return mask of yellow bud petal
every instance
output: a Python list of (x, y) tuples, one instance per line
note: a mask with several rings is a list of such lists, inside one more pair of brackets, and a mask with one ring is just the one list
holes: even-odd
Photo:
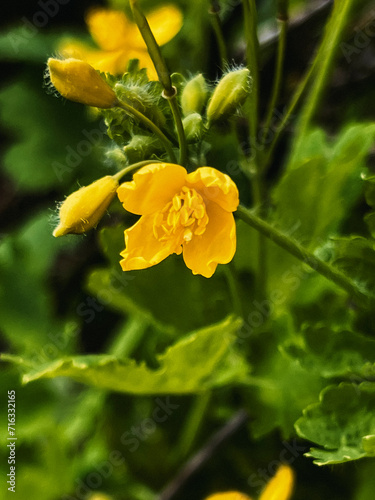
[(184, 116), (186, 116), (192, 113), (201, 113), (201, 112), (206, 101), (208, 92), (207, 85), (204, 78), (202, 74), (198, 74), (198, 75), (189, 81), (185, 86), (182, 93), (181, 98), (181, 105)]
[(69, 100), (79, 102), (86, 105), (102, 108), (112, 108), (116, 103), (117, 99), (115, 94), (111, 87), (104, 81), (94, 68), (87, 63), (81, 60), (71, 58), (62, 60), (50, 58), (47, 63), (50, 77), (52, 84), (61, 95)]
[(220, 81), (216, 87), (208, 104), (207, 111), (207, 117), (210, 123), (227, 117), (235, 111), (237, 107), (244, 103), (250, 91), (250, 84), (249, 71), (246, 67), (226, 74)]
[(111, 176), (106, 176), (81, 189), (68, 196), (62, 204), (59, 211), (60, 222), (52, 234), (56, 237), (71, 233), (76, 234), (84, 233), (96, 226), (104, 214), (115, 195), (119, 185), (118, 181)]

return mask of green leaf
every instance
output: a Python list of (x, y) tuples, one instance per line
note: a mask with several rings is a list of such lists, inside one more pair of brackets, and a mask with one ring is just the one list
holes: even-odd
[(46, 281), (46, 275), (49, 271), (58, 252), (64, 249), (73, 248), (78, 241), (70, 238), (64, 239), (57, 239), (52, 236), (52, 228), (50, 222), (50, 215), (43, 211), (28, 221), (10, 235), (4, 237), (0, 244), (0, 313), (2, 320), (2, 333), (10, 344), (20, 352), (29, 356), (35, 356), (41, 362), (63, 354), (71, 343), (68, 338), (74, 338), (67, 330), (74, 325), (65, 324), (59, 319), (53, 317), (53, 297)]
[(90, 293), (99, 298), (103, 297), (107, 305), (117, 311), (128, 314), (139, 313), (146, 316), (152, 324), (170, 334), (176, 331), (187, 332), (205, 325), (216, 322), (221, 320), (231, 312), (230, 301), (227, 284), (223, 276), (217, 273), (209, 280), (200, 276), (193, 276), (190, 270), (186, 268), (181, 256), (172, 255), (156, 266), (144, 270), (130, 271), (126, 272), (122, 271), (119, 263), (120, 253), (124, 248), (124, 231), (122, 225), (103, 229), (100, 234), (101, 245), (104, 252), (111, 263), (111, 267), (95, 269), (90, 274), (87, 281), (87, 288)]
[[(93, 180), (98, 166), (95, 158), (96, 148), (103, 142), (105, 135), (101, 124), (85, 122), (84, 107), (74, 103), (68, 103), (64, 106), (62, 100), (58, 101), (50, 95), (42, 88), (42, 72), (33, 80), (26, 77), (21, 81), (17, 81), (2, 89), (0, 93), (0, 116), (3, 127), (14, 135), (16, 141), (5, 153), (3, 161), (3, 168), (20, 189), (31, 191), (40, 191), (63, 187), (78, 179), (84, 185), (85, 179)], [(85, 167), (89, 167), (86, 174), (81, 175)]]
[(340, 331), (336, 331), (327, 326), (309, 325), (305, 325), (298, 340), (293, 341), (285, 344), (284, 348), (289, 355), (298, 360), (305, 369), (310, 372), (315, 372), (326, 378), (339, 377), (352, 377), (354, 381), (359, 377), (370, 377), (375, 375), (375, 340), (373, 339), (348, 330)]
[(358, 385), (343, 383), (325, 388), (320, 395), (319, 402), (308, 407), (304, 410), (303, 415), (296, 423), (295, 427), (299, 436), (318, 444), (321, 448), (311, 448), (309, 456), (315, 458), (314, 463), (321, 465), (325, 465), (346, 462), (369, 456), (374, 456), (375, 410), (375, 384), (370, 382), (364, 382)]
[(120, 359), (110, 355), (92, 355), (63, 358), (33, 370), (23, 376), (24, 383), (44, 378), (53, 378), (61, 376), (70, 377), (77, 381), (105, 389), (133, 394), (181, 394), (196, 393), (214, 387), (231, 383), (245, 382), (248, 368), (240, 356), (232, 351), (232, 345), (235, 339), (235, 334), (240, 325), (240, 321), (229, 318), (221, 323), (195, 332), (177, 342), (158, 357), (159, 368), (155, 370), (148, 368), (144, 363), (138, 364), (132, 359)]
[(285, 315), (273, 319), (266, 331), (262, 331), (258, 339), (252, 341), (251, 348), (253, 355), (250, 359), (252, 365), (251, 390), (248, 395), (248, 406), (252, 416), (251, 427), (254, 437), (258, 438), (263, 436), (275, 429), (280, 429), (283, 437), (288, 438), (293, 434), (295, 421), (301, 416), (303, 408), (315, 401), (323, 386), (320, 375), (301, 366), (297, 360), (291, 360), (281, 348), (286, 339), (294, 336), (293, 326), (290, 317)]
[(293, 158), (293, 163), (289, 165), (283, 177), (274, 191), (273, 196), (276, 207), (275, 219), (287, 231), (298, 222), (299, 226), (294, 236), (315, 248), (330, 235), (336, 233), (350, 210), (360, 195), (362, 187), (361, 175), (364, 169), (364, 162), (375, 136), (375, 124), (356, 124), (345, 128), (334, 142), (328, 142), (321, 130), (315, 130), (306, 136), (301, 150)]
[(372, 237), (375, 237), (375, 176), (368, 176), (364, 177), (365, 183), (365, 195), (367, 204), (374, 210), (365, 215), (364, 219), (367, 224)]
[(356, 280), (358, 284), (362, 285), (364, 292), (374, 296), (375, 290), (375, 241), (357, 236), (350, 237), (332, 238), (333, 252), (334, 256), (333, 260), (333, 264), (343, 271), (347, 275)]

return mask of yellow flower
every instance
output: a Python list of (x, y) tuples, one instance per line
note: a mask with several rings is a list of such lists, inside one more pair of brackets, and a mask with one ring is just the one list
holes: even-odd
[(84, 61), (71, 58), (63, 60), (49, 58), (47, 64), (51, 83), (62, 96), (69, 100), (81, 103), (90, 106), (102, 108), (110, 108), (114, 106), (117, 101), (116, 95), (112, 89), (101, 77), (94, 68)]
[(229, 492), (218, 493), (211, 495), (210, 496), (205, 499), (207, 500), (252, 500), (248, 496), (242, 493), (235, 491), (227, 491)]
[[(270, 480), (261, 494), (259, 500), (289, 500), (293, 492), (294, 482), (294, 473), (292, 468), (286, 465), (281, 465), (274, 477)], [(204, 500), (252, 500), (244, 494), (234, 491), (212, 494)]]
[(142, 168), (133, 176), (133, 181), (124, 183), (116, 190), (125, 210), (142, 216), (136, 224), (125, 231), (126, 249), (120, 254), (123, 258), (120, 263), (123, 270), (145, 269), (159, 263), (172, 253), (183, 254), (185, 264), (195, 274), (211, 277), (219, 263), (228, 263), (233, 257), (236, 247), (236, 229), (233, 214), (239, 203), (238, 190), (233, 181), (226, 175), (211, 167), (202, 167), (189, 174), (182, 166), (165, 163), (157, 163)]
[[(95, 49), (89, 45), (75, 40), (64, 40), (57, 49), (65, 57), (71, 57), (85, 61), (98, 70), (115, 75), (125, 73), (129, 59), (139, 59), (141, 67), (147, 68), (150, 79), (157, 79), (157, 75), (147, 51), (146, 46), (135, 24), (130, 21), (122, 11), (112, 10), (98, 7), (90, 10), (86, 17), (86, 22), (93, 39), (99, 48)], [(148, 22), (159, 45), (163, 45), (173, 38), (179, 31), (182, 25), (182, 15), (180, 10), (175, 6), (171, 4), (156, 9), (147, 16)]]
[(84, 233), (97, 225), (99, 221), (103, 216), (112, 200), (115, 197), (116, 191), (119, 185), (117, 180), (111, 176), (106, 176), (89, 185), (81, 188), (67, 197), (61, 205), (59, 213), (60, 222), (52, 234), (56, 237), (72, 233), (77, 234)]

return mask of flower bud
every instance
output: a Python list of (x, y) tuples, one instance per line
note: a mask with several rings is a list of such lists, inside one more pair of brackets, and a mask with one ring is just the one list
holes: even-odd
[(129, 164), (137, 163), (138, 162), (150, 158), (152, 154), (157, 153), (160, 149), (160, 145), (158, 141), (154, 137), (142, 135), (135, 135), (127, 145), (123, 149), (124, 152), (128, 160)]
[[(156, 125), (161, 128), (165, 127), (166, 119), (162, 111), (157, 104), (154, 97), (150, 92), (147, 85), (140, 79), (138, 83), (130, 79), (126, 82), (117, 82), (114, 87), (117, 96), (120, 101), (124, 101), (139, 111), (150, 119)], [(125, 78), (125, 74), (123, 78)]]
[(203, 121), (202, 116), (198, 113), (192, 113), (183, 119), (183, 125), (185, 133), (186, 138), (188, 142), (197, 142), (201, 136), (203, 129)]
[(206, 101), (208, 92), (207, 85), (204, 78), (202, 74), (198, 74), (198, 75), (189, 81), (185, 86), (182, 92), (181, 99), (181, 105), (184, 116), (187, 116), (192, 113), (201, 113), (201, 112)]
[(213, 122), (225, 118), (234, 113), (237, 107), (244, 103), (250, 91), (250, 84), (249, 71), (246, 67), (226, 74), (220, 81), (216, 87), (208, 104), (207, 115), (209, 122)]
[(76, 234), (84, 233), (96, 226), (106, 211), (109, 205), (115, 196), (119, 183), (114, 177), (108, 175), (94, 182), (88, 186), (83, 187), (69, 195), (61, 205), (59, 213), (60, 221), (52, 235), (56, 237), (71, 233)]
[(111, 108), (116, 104), (117, 98), (112, 88), (108, 85), (94, 68), (87, 63), (81, 60), (71, 58), (63, 60), (49, 58), (47, 64), (51, 83), (62, 96), (69, 100), (81, 103), (90, 106), (101, 108)]

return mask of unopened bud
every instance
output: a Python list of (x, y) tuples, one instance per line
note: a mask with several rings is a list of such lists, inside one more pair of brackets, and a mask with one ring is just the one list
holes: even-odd
[(115, 196), (119, 183), (114, 177), (108, 175), (94, 182), (88, 186), (83, 187), (69, 195), (61, 205), (59, 213), (60, 222), (52, 234), (56, 237), (71, 233), (76, 234), (84, 233), (96, 226), (106, 211), (109, 205)]
[(192, 113), (201, 113), (204, 105), (205, 105), (207, 98), (208, 91), (206, 82), (202, 74), (198, 74), (198, 75), (189, 81), (185, 86), (182, 92), (181, 99), (181, 105), (184, 116), (187, 116)]
[(123, 149), (124, 152), (130, 164), (136, 163), (143, 160), (150, 158), (151, 155), (158, 152), (160, 148), (159, 142), (153, 137), (141, 135), (135, 135), (127, 145)]
[(133, 81), (127, 82), (118, 82), (114, 85), (114, 89), (119, 100), (127, 103), (148, 117), (156, 125), (161, 128), (165, 127), (166, 119), (162, 111), (157, 104), (151, 93), (148, 90), (146, 86), (141, 80), (137, 83)]
[(213, 122), (227, 117), (234, 113), (238, 106), (244, 103), (250, 92), (250, 82), (249, 71), (246, 67), (226, 74), (220, 81), (216, 87), (208, 104), (207, 115), (209, 122)]
[(194, 142), (198, 141), (202, 134), (204, 125), (203, 126), (203, 121), (202, 116), (198, 113), (192, 113), (183, 119), (183, 125), (185, 133), (186, 138), (188, 142)]
[(63, 60), (49, 58), (47, 64), (51, 83), (62, 96), (69, 100), (81, 103), (90, 106), (101, 108), (111, 108), (116, 104), (117, 98), (112, 88), (108, 85), (94, 68), (84, 61), (71, 58)]

